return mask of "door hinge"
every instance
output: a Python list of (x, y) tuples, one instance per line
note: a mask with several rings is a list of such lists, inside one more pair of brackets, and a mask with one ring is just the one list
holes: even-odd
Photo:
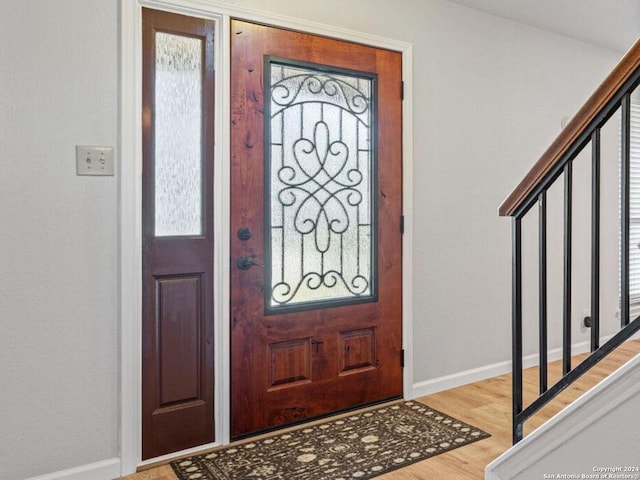
[(403, 234), (405, 233), (405, 219), (404, 215), (401, 215), (400, 218), (400, 233)]
[(404, 85), (405, 85), (404, 81), (401, 81), (400, 90), (400, 96), (401, 100), (404, 100)]
[(400, 364), (401, 368), (404, 368), (405, 366), (405, 351), (403, 348), (400, 352)]

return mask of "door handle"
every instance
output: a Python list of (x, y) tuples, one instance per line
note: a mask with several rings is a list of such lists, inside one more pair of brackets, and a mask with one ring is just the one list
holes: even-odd
[(264, 265), (258, 263), (254, 261), (255, 255), (251, 255), (249, 256), (242, 256), (237, 260), (236, 264), (240, 270), (249, 270), (250, 268), (255, 266), (264, 269)]

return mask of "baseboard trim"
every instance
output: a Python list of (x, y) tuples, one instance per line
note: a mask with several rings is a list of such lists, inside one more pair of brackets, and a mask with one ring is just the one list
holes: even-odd
[[(409, 400), (483, 380), (510, 373), (512, 368), (512, 361), (508, 360), (448, 375), (425, 381), (414, 383), (410, 392), (405, 392), (405, 397)], [(573, 344), (571, 351), (572, 355), (590, 352), (590, 342), (586, 341)], [(539, 354), (534, 354), (523, 357), (523, 368), (533, 367), (539, 365)], [(562, 347), (548, 351), (548, 361), (550, 362), (562, 359)], [(608, 341), (613, 335), (600, 338), (602, 343)]]
[(120, 478), (121, 468), (121, 463), (120, 458), (113, 458), (105, 460), (69, 469), (30, 478), (26, 480), (108, 480)]

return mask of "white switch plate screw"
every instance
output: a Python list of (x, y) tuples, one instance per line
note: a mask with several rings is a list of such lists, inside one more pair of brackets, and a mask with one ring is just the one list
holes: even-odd
[(114, 151), (113, 147), (94, 146), (82, 145), (76, 145), (76, 167), (77, 175), (95, 175), (114, 176)]

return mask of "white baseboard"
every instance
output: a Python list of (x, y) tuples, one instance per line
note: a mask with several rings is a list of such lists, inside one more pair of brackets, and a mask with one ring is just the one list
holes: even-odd
[(405, 392), (405, 398), (409, 400), (428, 395), (497, 376), (502, 375), (511, 371), (511, 361), (505, 361), (484, 366), (416, 383), (413, 384), (411, 392)]
[(26, 479), (29, 480), (110, 480), (120, 478), (121, 468), (121, 462), (119, 458), (114, 458), (73, 468)]
[[(508, 360), (436, 378), (425, 381), (414, 383), (410, 392), (405, 392), (405, 397), (409, 400), (483, 380), (506, 374), (511, 373), (512, 369), (512, 361)], [(587, 341), (573, 344), (571, 351), (572, 355), (589, 352), (590, 348), (590, 342)], [(534, 354), (523, 357), (523, 368), (527, 368), (539, 365), (539, 354)], [(551, 362), (562, 359), (562, 347), (548, 351), (548, 362)], [(607, 341), (613, 336), (601, 337), (601, 344)]]

